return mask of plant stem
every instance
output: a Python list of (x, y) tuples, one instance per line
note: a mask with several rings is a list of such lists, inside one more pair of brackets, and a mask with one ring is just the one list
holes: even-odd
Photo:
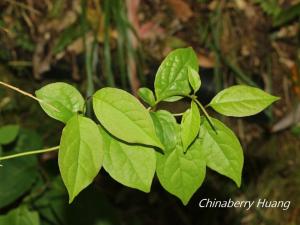
[(204, 114), (207, 119), (213, 130), (217, 133), (216, 129), (215, 128), (211, 119), (210, 118), (210, 117), (205, 108), (196, 98), (191, 97), (192, 99), (199, 107)]
[(39, 102), (40, 102), (42, 101), (31, 94), (20, 89), (4, 82), (0, 81), (0, 84), (6, 87), (16, 91), (35, 100)]
[(111, 5), (110, 1), (104, 1), (104, 3), (103, 10), (105, 14), (104, 23), (104, 41), (103, 45), (104, 67), (104, 73), (106, 76), (107, 80), (107, 84), (112, 87), (116, 86), (115, 85), (114, 74), (113, 76), (112, 68), (111, 55), (110, 40), (111, 14)]
[(184, 113), (173, 113), (172, 115), (176, 117), (183, 116)]
[(56, 147), (53, 147), (45, 149), (29, 151), (15, 154), (6, 156), (0, 157), (0, 161), (2, 160), (6, 160), (20, 157), (25, 156), (31, 155), (44, 153), (58, 150), (59, 148), (59, 146), (54, 146)]
[(21, 94), (31, 98), (40, 103), (45, 104), (52, 108), (54, 110), (58, 112), (60, 111), (57, 108), (50, 104), (40, 99), (39, 99), (33, 95), (16, 87), (1, 81), (0, 80), (0, 84), (8, 88), (20, 93)]
[[(97, 22), (97, 28), (93, 33), (93, 40), (90, 44), (87, 40), (87, 35), (85, 31), (88, 29), (87, 14), (87, 10), (88, 4), (87, 0), (83, 0), (82, 3), (82, 10), (83, 8), (82, 14), (80, 18), (81, 28), (84, 35), (83, 36), (83, 43), (85, 50), (85, 69), (87, 77), (87, 82), (86, 97), (92, 96), (94, 92), (94, 85), (93, 78), (95, 70), (94, 67), (94, 55), (97, 45), (97, 35), (99, 31), (99, 22)], [(91, 117), (92, 113), (91, 104), (90, 102), (86, 102), (87, 109), (86, 112), (89, 117)], [(97, 6), (97, 1), (94, 1), (95, 7)], [(97, 21), (100, 21), (100, 18), (98, 18)]]

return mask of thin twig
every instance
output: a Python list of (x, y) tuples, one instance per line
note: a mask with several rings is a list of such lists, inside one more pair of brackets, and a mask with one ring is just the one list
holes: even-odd
[(213, 130), (217, 133), (217, 132), (211, 119), (205, 108), (196, 98), (192, 98), (193, 101), (199, 106), (201, 110), (204, 114), (207, 119)]
[(20, 89), (9, 84), (5, 83), (1, 81), (0, 80), (0, 84), (11, 89), (16, 91), (35, 100), (39, 102), (43, 102), (42, 101), (31, 94)]
[(61, 111), (57, 109), (57, 108), (50, 104), (40, 99), (39, 99), (33, 95), (16, 87), (1, 81), (0, 80), (0, 84), (8, 88), (20, 93), (37, 101), (40, 103), (44, 104), (50, 107), (54, 110), (58, 112), (59, 112)]
[(172, 115), (176, 117), (184, 116), (182, 115), (185, 113), (173, 113)]
[(57, 146), (53, 147), (39, 150), (28, 151), (15, 154), (6, 156), (0, 157), (0, 162), (1, 160), (5, 160), (21, 157), (31, 155), (44, 153), (58, 150), (59, 148), (59, 146)]

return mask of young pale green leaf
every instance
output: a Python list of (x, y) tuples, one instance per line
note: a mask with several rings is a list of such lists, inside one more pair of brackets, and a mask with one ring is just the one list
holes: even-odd
[(112, 178), (124, 185), (133, 188), (146, 192), (149, 192), (150, 190), (156, 167), (156, 158), (154, 149), (145, 146), (128, 144), (120, 141), (116, 139), (109, 134), (100, 126), (100, 131), (104, 139), (104, 157), (103, 166), (105, 170), (109, 173)]
[(73, 116), (78, 112), (84, 110), (84, 100), (82, 96), (75, 87), (65, 83), (59, 82), (55, 83), (49, 84), (36, 91), (36, 96), (41, 100), (40, 104), (43, 109), (46, 113), (46, 114), (55, 119), (65, 123)]
[(190, 67), (188, 67), (188, 74), (189, 82), (194, 91), (195, 94), (198, 90), (199, 90), (201, 86), (201, 82), (200, 77), (197, 71)]
[(149, 113), (141, 103), (133, 96), (125, 91), (119, 89), (113, 88), (103, 88), (95, 93), (93, 97), (93, 106), (96, 116), (105, 129), (109, 131), (113, 135), (118, 138), (124, 141), (131, 143), (136, 143), (154, 146), (161, 148), (164, 148), (156, 135), (154, 126), (151, 118)]
[(221, 114), (228, 116), (240, 117), (253, 115), (258, 113), (265, 109), (268, 106), (275, 101), (279, 99), (278, 97), (269, 94), (257, 88), (243, 85), (236, 85), (223, 90), (216, 95), (212, 100), (209, 105), (215, 110)]
[(141, 99), (146, 103), (151, 106), (154, 106), (155, 104), (155, 98), (153, 92), (148, 88), (143, 87), (138, 90), (138, 94)]
[(181, 200), (185, 206), (188, 203), (190, 199), (197, 190), (201, 185), (205, 177), (206, 169), (205, 159), (203, 154), (203, 150), (200, 145), (198, 138), (191, 146), (185, 155), (180, 144), (172, 151), (164, 154), (157, 153), (157, 169), (156, 169), (159, 180), (161, 184), (167, 191), (181, 199)]
[(200, 113), (197, 105), (192, 101), (191, 104), (191, 108), (186, 111), (183, 115), (181, 123), (181, 138), (184, 151), (185, 152), (193, 141), (194, 141), (197, 136), (199, 132), (200, 126)]
[(169, 151), (174, 149), (179, 139), (178, 135), (180, 132), (180, 128), (176, 121), (176, 120), (173, 115), (169, 112), (164, 110), (160, 110), (156, 112), (151, 112), (151, 116), (155, 126), (156, 133), (164, 147), (165, 151)]
[(23, 206), (20, 206), (20, 207), (11, 211), (7, 214), (2, 216), (0, 216), (0, 225), (40, 225), (40, 221), (38, 212), (30, 211), (29, 211), (27, 207)]
[(17, 125), (7, 125), (0, 127), (0, 145), (5, 145), (10, 143), (14, 141), (16, 138), (19, 132), (19, 126)]
[(71, 203), (78, 194), (91, 183), (98, 173), (101, 167), (103, 159), (103, 141), (97, 125), (91, 120), (79, 115), (75, 115), (68, 121), (66, 126), (63, 130), (61, 139), (58, 159), (61, 175), (69, 194), (69, 202)]
[(183, 49), (178, 49), (171, 52), (164, 60), (160, 66), (157, 72), (155, 80), (155, 93), (158, 101), (171, 97), (175, 95), (179, 95), (187, 96), (191, 91), (189, 83), (188, 72), (188, 66), (197, 71), (198, 69), (198, 60), (196, 55), (192, 48), (181, 48)]
[(215, 131), (211, 126), (207, 120), (203, 118), (204, 122), (201, 125), (199, 136), (200, 142), (200, 148), (203, 149), (205, 155), (207, 166), (213, 170), (232, 179), (239, 187), (241, 184), (241, 179), (243, 164), (243, 151), (240, 143), (238, 139), (232, 131), (221, 122), (219, 120), (211, 118), (213, 122)]

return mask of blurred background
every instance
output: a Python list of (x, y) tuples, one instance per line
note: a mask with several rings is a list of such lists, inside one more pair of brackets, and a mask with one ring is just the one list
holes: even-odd
[[(256, 116), (240, 119), (222, 118), (237, 134), (244, 148), (245, 162), (242, 187), (238, 190), (232, 181), (208, 170), (205, 182), (185, 208), (176, 197), (163, 190), (156, 178), (153, 183), (151, 193), (147, 194), (123, 186), (114, 181), (102, 170), (92, 185), (80, 195), (72, 205), (67, 204), (67, 194), (59, 175), (57, 164), (57, 153), (53, 153), (5, 161), (0, 169), (0, 225), (14, 225), (13, 218), (19, 218), (23, 225), (166, 225), (170, 224), (191, 225), (243, 224), (258, 225), (300, 225), (300, 49), (300, 0), (81, 0), (0, 0), (0, 80), (32, 93), (47, 83), (62, 81), (75, 85), (86, 98), (101, 87), (112, 86), (124, 89), (136, 95), (139, 87), (146, 86), (152, 89), (156, 70), (163, 59), (172, 49), (192, 46), (198, 55), (202, 88), (198, 96), (205, 104), (219, 91), (234, 84), (245, 84), (257, 87), (282, 98), (270, 108)], [(58, 145), (63, 124), (48, 118), (37, 103), (29, 98), (0, 86), (0, 153), (12, 153)], [(242, 208), (228, 209), (205, 209), (197, 207), (201, 198), (215, 198), (219, 200), (256, 200), (260, 198), (275, 200), (291, 200), (291, 206), (287, 211), (277, 208), (253, 208), (248, 211)], [(188, 103), (182, 101), (175, 104), (161, 106), (181, 113)]]

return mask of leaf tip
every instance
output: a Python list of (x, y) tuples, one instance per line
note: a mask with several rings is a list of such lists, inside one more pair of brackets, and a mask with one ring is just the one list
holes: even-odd
[(68, 203), (70, 204), (74, 201), (75, 197), (76, 196), (69, 196), (69, 202)]
[(183, 205), (186, 206), (187, 205), (189, 201), (186, 201), (182, 200)]
[(280, 100), (282, 98), (278, 96), (273, 96), (273, 100), (274, 102)]
[(183, 197), (179, 199), (181, 200), (181, 201), (184, 206), (188, 205), (188, 204), (190, 200), (190, 198)]
[(241, 182), (242, 178), (240, 177), (236, 178), (238, 179), (234, 179), (234, 181), (238, 188), (242, 187), (241, 186), (242, 180)]
[(146, 187), (139, 189), (142, 191), (146, 193), (150, 193), (151, 189), (151, 184)]

